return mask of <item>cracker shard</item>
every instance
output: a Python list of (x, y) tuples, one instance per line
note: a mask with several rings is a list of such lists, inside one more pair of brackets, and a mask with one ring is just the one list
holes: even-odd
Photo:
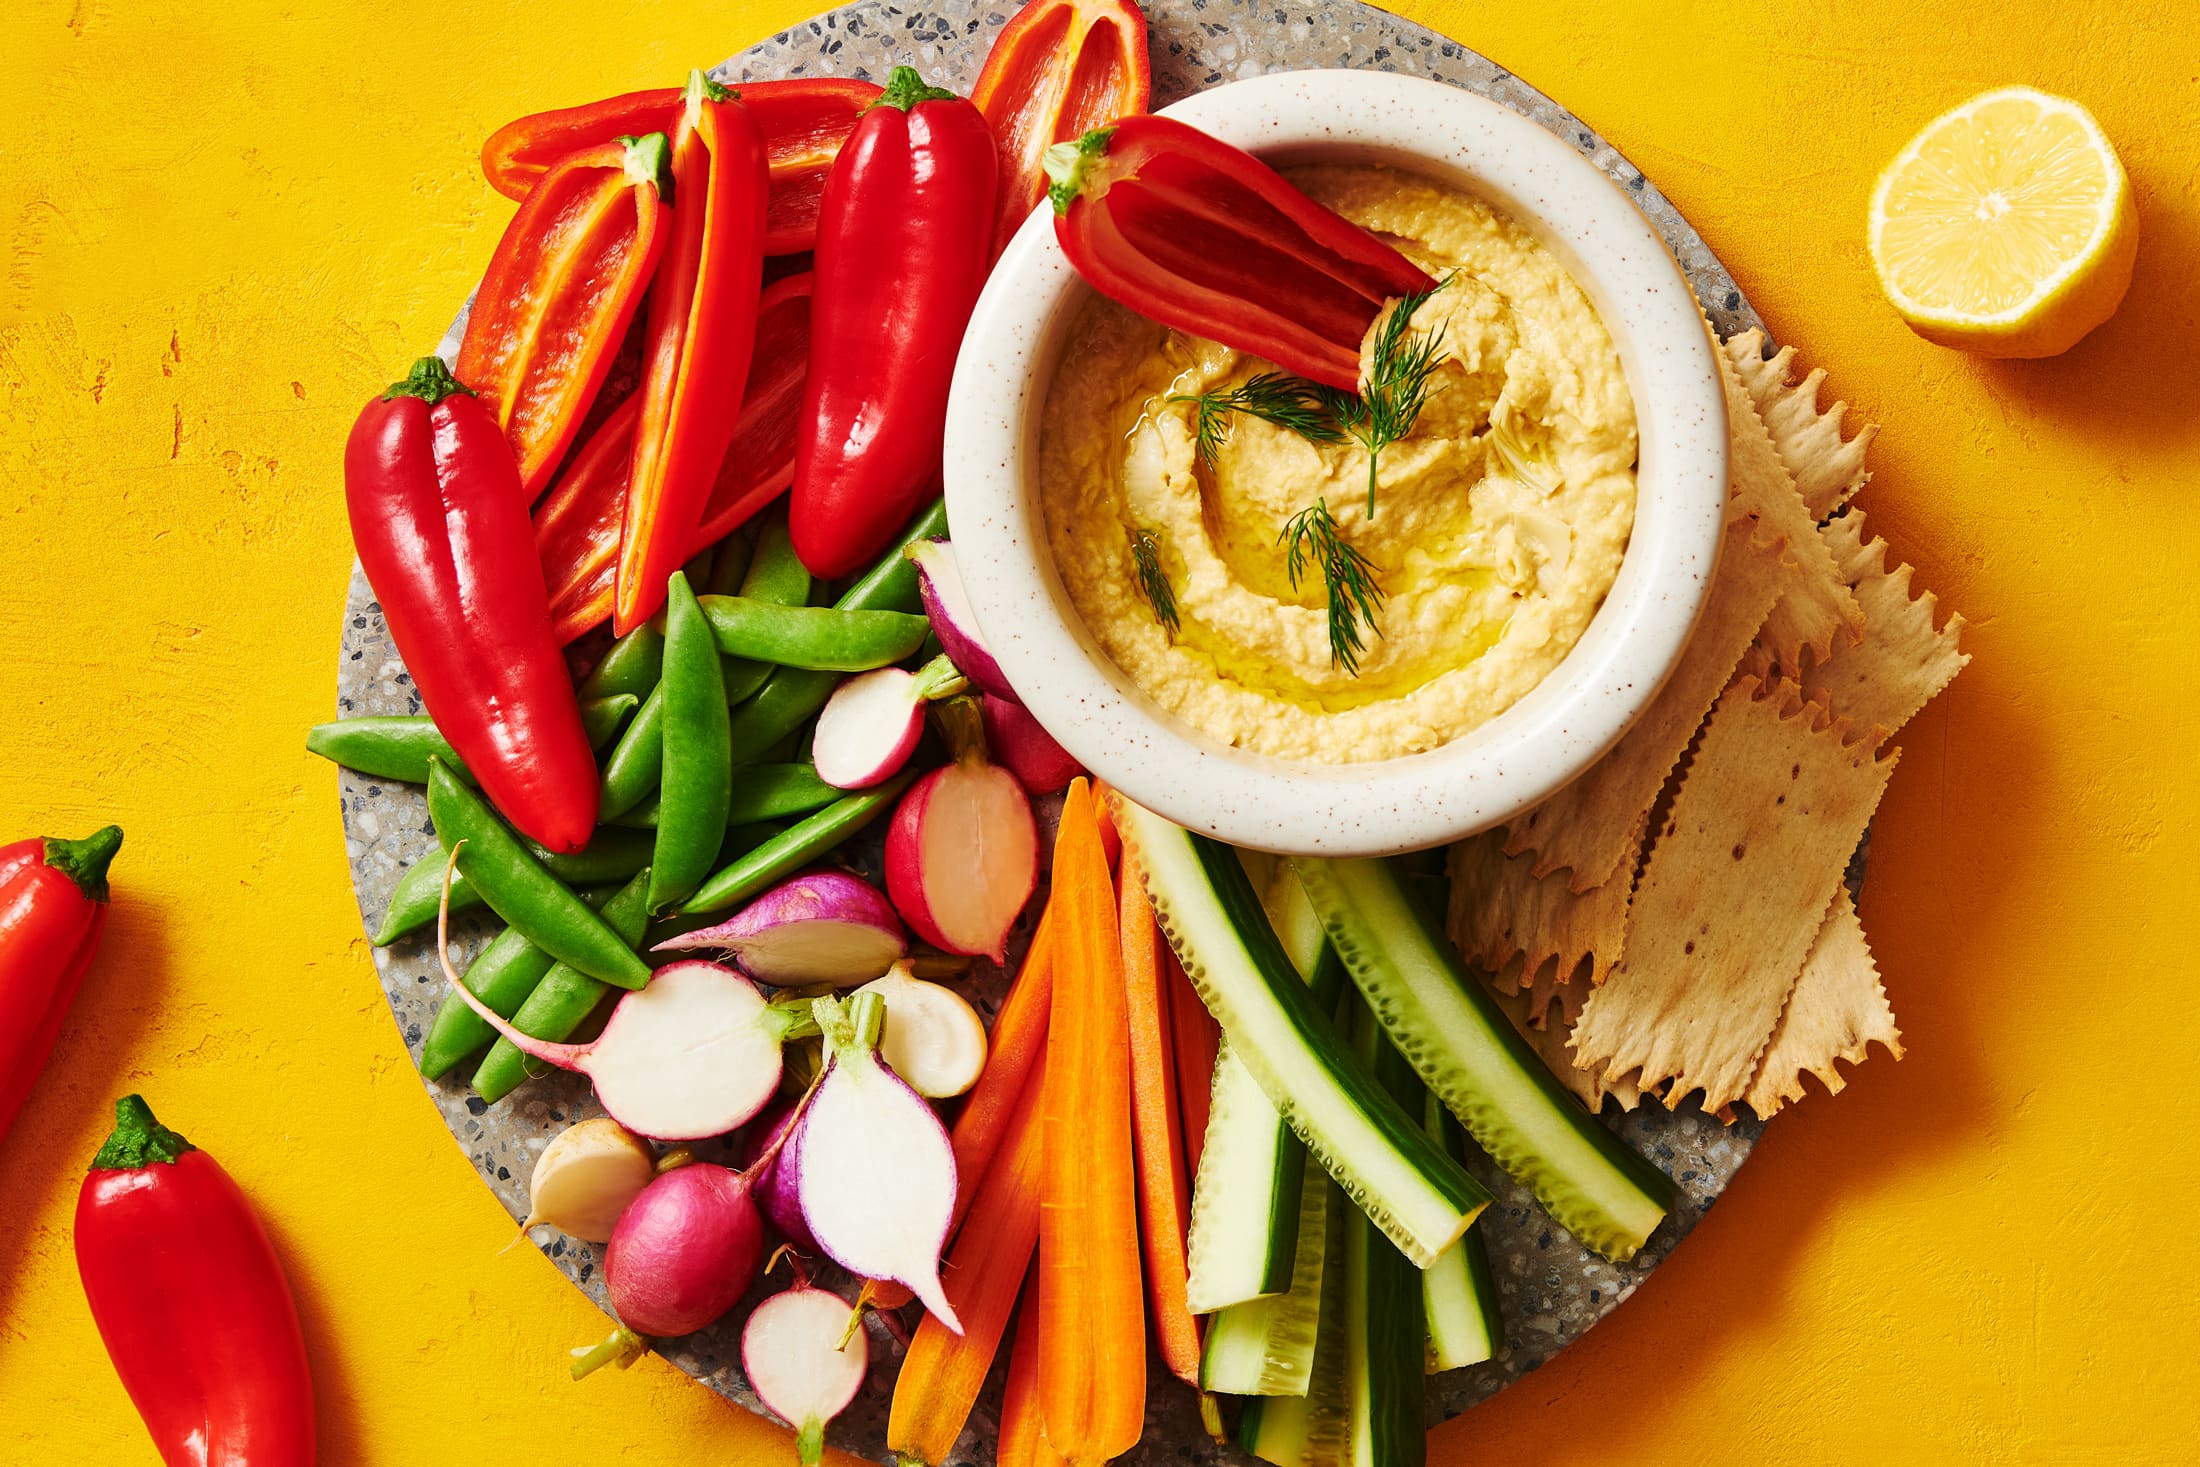
[(1861, 1063), (1870, 1044), (1879, 1043), (1898, 1061), (1904, 1054), (1899, 1031), (1851, 896), (1845, 887), (1837, 891), (1834, 904), (1817, 934), (1743, 1099), (1761, 1119), (1804, 1097), (1803, 1072), (1817, 1076), (1829, 1094), (1838, 1094), (1846, 1083), (1834, 1062)]
[(1823, 662), (1807, 668), (1801, 681), (1805, 695), (1822, 702), (1858, 732), (1877, 727), (1884, 737), (1901, 728), (1971, 660), (1958, 647), (1964, 619), (1953, 613), (1943, 626), (1936, 626), (1937, 600), (1930, 591), (1911, 595), (1912, 567), (1905, 563), (1887, 570), (1888, 547), (1882, 538), (1866, 538), (1863, 513), (1853, 508), (1827, 523), (1825, 537), (1866, 614), (1868, 631), (1862, 644), (1837, 649)]
[(1825, 377), (1824, 369), (1813, 369), (1799, 382), (1793, 381), (1796, 354), (1793, 347), (1785, 347), (1769, 359), (1764, 356), (1765, 334), (1755, 328), (1727, 340), (1724, 349), (1813, 519), (1824, 520), (1871, 480), (1866, 464), (1869, 449), (1878, 432), (1878, 424), (1863, 422), (1852, 437), (1844, 434), (1848, 405), (1841, 400), (1822, 410), (1817, 403)]
[(1645, 836), (1646, 819), (1637, 819), (1629, 846), (1609, 880), (1578, 894), (1560, 876), (1535, 876), (1532, 856), (1506, 856), (1504, 831), (1487, 831), (1455, 844), (1450, 855), (1449, 935), (1467, 958), (1498, 974), (1517, 958), (1538, 982), (1550, 971), (1546, 988), (1570, 981), (1579, 967), (1587, 966), (1586, 981), (1600, 984), (1621, 955), (1636, 866)]
[(1521, 988), (1518, 973), (1485, 979), (1495, 1003), (1554, 1076), (1593, 1113), (1600, 1110), (1606, 1097), (1614, 1098), (1625, 1111), (1639, 1107), (1645, 1093), (1630, 1074), (1611, 1078), (1600, 1068), (1580, 1066), (1570, 1040), (1571, 1022), (1563, 1012), (1553, 1015), (1553, 1021), (1546, 1025), (1530, 1022), (1527, 1010), (1529, 1000)]
[(1851, 742), (1846, 725), (1804, 699), (1794, 683), (1743, 677), (1730, 685), (1714, 710), (1635, 893), (1625, 955), (1606, 983), (1590, 993), (1572, 1037), (1580, 1065), (1614, 1075), (1638, 1069), (1645, 1089), (1670, 1085), (1670, 1102), (1701, 1089), (1706, 1111), (1729, 1105), (1745, 1093), (1853, 852), (1886, 786), (1896, 758), (1875, 759), (1876, 735)]

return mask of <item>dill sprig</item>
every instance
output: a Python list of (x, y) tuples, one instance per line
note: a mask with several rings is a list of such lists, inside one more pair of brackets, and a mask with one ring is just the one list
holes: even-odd
[(1332, 664), (1357, 677), (1368, 634), (1381, 635), (1377, 620), (1385, 599), (1372, 562), (1349, 541), (1323, 499), (1288, 520), (1278, 538), (1287, 551), (1287, 572), (1293, 589), (1297, 591), (1309, 567), (1318, 568), (1324, 581)]
[(1180, 614), (1172, 587), (1161, 564), (1159, 541), (1151, 531), (1141, 528), (1131, 532), (1131, 550), (1137, 582), (1153, 611), (1156, 620), (1173, 640), (1180, 626)]
[(1228, 391), (1170, 395), (1169, 402), (1187, 404), (1193, 408), (1195, 442), (1200, 460), (1212, 471), (1232, 414), (1244, 412), (1315, 443), (1341, 442), (1345, 435), (1331, 419), (1331, 409), (1317, 384), (1285, 373), (1271, 371), (1261, 373)]
[(1447, 358), (1441, 328), (1416, 336), (1409, 331), (1411, 317), (1432, 296), (1451, 282), (1448, 276), (1427, 289), (1398, 299), (1378, 330), (1370, 350), (1370, 361), (1365, 390), (1357, 395), (1326, 387), (1317, 387), (1338, 426), (1369, 453), (1367, 515), (1375, 515), (1380, 455), (1383, 449), (1409, 435), (1425, 405), (1435, 369)]

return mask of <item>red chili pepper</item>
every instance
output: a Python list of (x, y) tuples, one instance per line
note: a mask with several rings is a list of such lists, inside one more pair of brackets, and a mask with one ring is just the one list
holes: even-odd
[(529, 501), (547, 484), (584, 419), (633, 317), (662, 250), (672, 192), (669, 140), (660, 132), (568, 155), (529, 193), (496, 248), (477, 293), (457, 360), (457, 374), (479, 392), (509, 439)]
[[(764, 137), (770, 172), (770, 192), (764, 250), (768, 256), (808, 252), (814, 245), (822, 190), (833, 160), (866, 105), (880, 94), (876, 84), (852, 78), (802, 78), (738, 84), (742, 99)], [(500, 128), (484, 145), (481, 166), (490, 184), (506, 196), (520, 201), (546, 172), (567, 154), (605, 145), (622, 136), (674, 131), (684, 107), (680, 88), (657, 88), (521, 118)]]
[(635, 443), (616, 578), (614, 629), (621, 635), (653, 616), (664, 605), (668, 578), (686, 560), (731, 438), (753, 348), (762, 264), (761, 243), (768, 185), (763, 140), (738, 96), (697, 71), (691, 74), (684, 110), (671, 144), (675, 199), (671, 233), (650, 291)]
[(1072, 141), (1105, 122), (1149, 109), (1151, 85), (1146, 18), (1134, 0), (1032, 0), (1000, 31), (971, 95), (989, 122), (997, 142), (1000, 186), (993, 250), (996, 256), (1046, 195), (1048, 182), (1042, 166), (1043, 151), (1057, 142)]
[(108, 909), (107, 868), (124, 837), (119, 827), (109, 826), (82, 840), (29, 839), (0, 848), (0, 1137), (2, 1141), (43, 1068), (98, 945)]
[[(717, 542), (783, 492), (792, 478), (807, 351), (812, 276), (807, 271), (766, 286), (758, 303), (755, 344), (738, 420), (688, 555)], [(534, 512), (535, 545), (549, 592), (554, 633), (562, 643), (573, 640), (610, 617), (634, 435), (641, 405), (638, 395), (623, 402), (580, 449)]]
[(115, 1369), (168, 1467), (311, 1467), (315, 1454), (315, 1421), (311, 1379), (295, 1305), (281, 1265), (248, 1199), (221, 1165), (157, 1122), (141, 1097), (132, 1094), (116, 1103), (117, 1126), (91, 1164), (75, 1213), (75, 1249), (86, 1300)]
[(948, 389), (962, 335), (989, 268), (997, 167), (991, 133), (974, 104), (926, 84), (912, 68), (898, 67), (837, 158), (825, 191), (816, 252), (816, 292), (802, 433), (790, 506), (791, 542), (805, 566), (822, 579), (844, 575), (874, 560), (926, 499), (937, 492)]
[(1357, 391), (1361, 342), (1387, 300), (1432, 288), (1436, 282), (1389, 245), (1310, 199), (1255, 157), (1177, 120), (1137, 115), (1047, 150), (1057, 238), (1080, 275), (1099, 292), (1162, 324), (1256, 354), (1295, 374), (1347, 391)]
[(524, 833), (554, 851), (574, 852), (587, 842), (597, 816), (597, 772), (550, 616), (523, 493), (509, 448), (483, 403), (432, 356), (363, 410), (345, 449), (346, 500), (356, 548), (396, 645), (432, 718), (497, 807)]

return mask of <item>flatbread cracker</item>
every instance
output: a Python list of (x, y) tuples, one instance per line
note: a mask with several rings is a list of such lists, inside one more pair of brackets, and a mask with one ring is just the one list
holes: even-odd
[(1847, 1082), (1833, 1062), (1862, 1063), (1869, 1045), (1877, 1042), (1898, 1060), (1904, 1055), (1899, 1032), (1851, 896), (1845, 887), (1837, 892), (1833, 906), (1813, 943), (1743, 1099), (1761, 1119), (1804, 1097), (1801, 1074), (1814, 1074), (1832, 1095), (1840, 1092)]
[(1563, 1014), (1554, 1015), (1555, 1022), (1540, 1027), (1528, 1021), (1525, 997), (1517, 990), (1517, 977), (1512, 991), (1493, 991), (1492, 998), (1526, 1042), (1562, 1084), (1580, 1099), (1592, 1113), (1598, 1112), (1609, 1095), (1626, 1111), (1640, 1106), (1644, 1093), (1629, 1075), (1610, 1081), (1601, 1070), (1578, 1066), (1569, 1036), (1570, 1025)]
[(1721, 696), (1637, 886), (1624, 958), (1605, 983), (1590, 992), (1572, 1037), (1583, 1065), (1621, 1074), (1639, 1068), (1645, 1087), (1670, 1086), (1671, 1101), (1701, 1089), (1706, 1111), (1729, 1105), (1746, 1091), (1805, 958), (1894, 767), (1895, 758), (1875, 759), (1876, 737), (1850, 742), (1845, 725), (1803, 699), (1795, 685), (1742, 677)]
[(1495, 974), (1518, 957), (1531, 975), (1554, 969), (1552, 984), (1568, 982), (1579, 965), (1588, 964), (1590, 984), (1601, 982), (1621, 954), (1636, 865), (1645, 835), (1646, 818), (1636, 822), (1630, 845), (1610, 879), (1579, 894), (1561, 876), (1536, 877), (1533, 856), (1505, 856), (1503, 830), (1488, 831), (1455, 844), (1450, 855), (1450, 935), (1462, 953)]
[(1911, 595), (1912, 567), (1905, 563), (1887, 570), (1888, 547), (1883, 539), (1865, 537), (1863, 512), (1853, 508), (1829, 521), (1824, 534), (1865, 612), (1868, 627), (1862, 643), (1841, 648), (1803, 672), (1804, 695), (1822, 701), (1857, 733), (1876, 727), (1883, 738), (1901, 728), (1971, 660), (1958, 646), (1965, 619), (1952, 613), (1944, 626), (1936, 626), (1937, 600), (1930, 591)]
[(1852, 437), (1843, 435), (1849, 406), (1842, 400), (1821, 411), (1817, 402), (1826, 373), (1814, 368), (1799, 382), (1792, 382), (1796, 355), (1793, 347), (1784, 347), (1770, 359), (1763, 357), (1764, 334), (1755, 328), (1729, 339), (1723, 346), (1813, 519), (1823, 520), (1854, 496), (1871, 478), (1865, 462), (1879, 425), (1864, 421)]

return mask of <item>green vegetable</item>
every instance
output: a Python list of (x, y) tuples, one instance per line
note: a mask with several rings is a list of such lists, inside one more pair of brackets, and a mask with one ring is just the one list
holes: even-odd
[(886, 783), (869, 790), (848, 794), (735, 860), (714, 875), (677, 909), (685, 915), (718, 911), (760, 893), (776, 881), (831, 851), (886, 810), (915, 778), (915, 771), (906, 771)]
[[(555, 1042), (567, 1040), (615, 989), (562, 962), (550, 969), (510, 1017), (521, 1033)], [(525, 1055), (507, 1039), (498, 1037), (474, 1074), (471, 1087), (491, 1104), (503, 1098), (528, 1079), (548, 1071), (550, 1067)], [(639, 945), (646, 927), (650, 873), (645, 868), (603, 905), (602, 919), (618, 938), (631, 946)]]
[[(1347, 1397), (1351, 1405), (1347, 1460), (1355, 1467), (1416, 1467), (1425, 1460), (1426, 1331), (1421, 1274), (1379, 1235), (1366, 1218), (1352, 1218), (1345, 1239), (1345, 1308)], [(1381, 1026), (1363, 1003), (1353, 1018), (1354, 1051), (1400, 1104), (1420, 1104), (1422, 1090), (1409, 1063), (1385, 1037)]]
[(783, 606), (746, 597), (704, 597), (700, 604), (721, 652), (786, 667), (860, 673), (907, 659), (922, 643), (929, 626), (924, 616), (895, 611)]
[[(578, 853), (551, 853), (529, 841), (525, 848), (554, 876), (571, 887), (595, 886), (622, 880), (647, 865), (653, 843), (649, 834), (600, 827), (588, 846)], [(385, 946), (436, 921), (440, 905), (446, 861), (440, 852), (418, 861), (397, 883), (374, 943)], [(451, 874), (449, 907), (454, 914), (483, 905), (482, 895), (462, 871)]]
[[(1480, 1222), (1421, 1275), (1427, 1330), (1427, 1367), (1430, 1373), (1476, 1364), (1492, 1358), (1503, 1343), (1503, 1327), (1496, 1286)], [(1455, 1155), (1466, 1161), (1469, 1143), (1462, 1128), (1433, 1093), (1416, 1083), (1423, 1101), (1424, 1129)]]
[(651, 909), (660, 912), (688, 896), (710, 872), (726, 835), (731, 787), (728, 736), (729, 720), (716, 641), (685, 575), (675, 572), (668, 587), (666, 652), (662, 688), (664, 702), (662, 795), (652, 863)]
[[(500, 1016), (509, 1019), (554, 965), (554, 960), (516, 929), (506, 928), (477, 955), (463, 975), (464, 985)], [(479, 1051), (496, 1037), (494, 1029), (454, 992), (446, 991), (423, 1043), (419, 1067), (424, 1079), (438, 1080), (466, 1057)], [(582, 893), (592, 906), (600, 905), (602, 896)]]
[(753, 560), (753, 545), (745, 534), (737, 529), (720, 543), (707, 579), (701, 583), (705, 594), (736, 594)]
[(664, 643), (663, 634), (652, 625), (646, 624), (637, 627), (615, 643), (579, 688), (583, 699), (624, 694), (642, 698), (655, 688), (660, 677)]
[[(729, 826), (809, 813), (833, 802), (846, 793), (817, 777), (810, 763), (747, 764), (735, 772), (729, 810)], [(617, 825), (653, 829), (658, 821), (659, 797), (653, 796), (617, 819)]]
[(627, 812), (658, 788), (663, 766), (664, 687), (661, 679), (649, 692), (609, 756), (603, 761), (599, 798), (599, 820), (610, 821)]
[(1350, 1432), (1351, 1406), (1347, 1383), (1348, 1333), (1344, 1326), (1348, 1280), (1346, 1261), (1347, 1233), (1361, 1229), (1363, 1219), (1349, 1207), (1333, 1183), (1322, 1177), (1328, 1188), (1324, 1224), (1324, 1248), (1307, 1391), (1301, 1395), (1252, 1396), (1245, 1401), (1237, 1433), (1239, 1444), (1258, 1458), (1281, 1467), (1335, 1467), (1345, 1461)]
[(1619, 1261), (1634, 1256), (1674, 1202), (1674, 1183), (1591, 1116), (1528, 1048), (1384, 861), (1293, 857), (1292, 864), (1347, 970), (1400, 1051), (1484, 1151), (1533, 1194), (1554, 1219), (1602, 1256)]
[(1342, 1269), (1343, 1227), (1356, 1216), (1333, 1181), (1319, 1167), (1302, 1167), (1295, 1223), (1295, 1247), (1286, 1291), (1229, 1305), (1207, 1319), (1202, 1346), (1199, 1383), (1202, 1390), (1252, 1396), (1303, 1396), (1308, 1392), (1313, 1372), (1325, 1280)]
[(456, 853), (458, 867), (496, 913), (557, 959), (616, 986), (635, 989), (646, 985), (651, 971), (588, 905), (550, 873), (478, 795), (437, 762), (430, 765), (429, 810), (439, 836)]
[[(307, 750), (360, 774), (408, 783), (425, 784), (429, 758), (440, 758), (456, 773), (471, 779), (456, 754), (428, 716), (361, 716), (318, 725), (308, 732)], [(613, 738), (640, 700), (630, 694), (587, 699), (580, 704), (584, 727), (592, 747), (600, 749)]]
[[(777, 514), (759, 530), (754, 556), (736, 591), (744, 598), (787, 606), (807, 606), (813, 590), (813, 580), (792, 549), (785, 513)], [(724, 671), (729, 704), (738, 705), (753, 696), (775, 669), (768, 663), (743, 659), (727, 659)]]

